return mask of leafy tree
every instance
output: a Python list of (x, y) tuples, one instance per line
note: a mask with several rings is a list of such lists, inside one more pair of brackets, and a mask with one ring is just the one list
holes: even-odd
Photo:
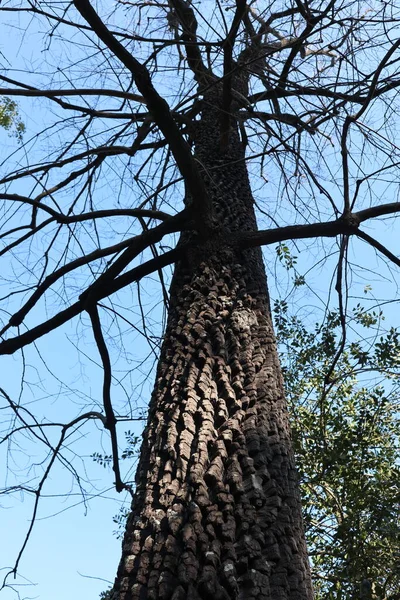
[[(400, 206), (396, 200), (399, 153), (397, 145), (399, 14), (396, 4), (298, 0), (280, 3), (221, 2), (198, 4), (183, 0), (97, 3), (75, 0), (70, 4), (5, 3), (0, 8), (11, 20), (27, 21), (42, 53), (22, 80), (2, 74), (5, 97), (44, 98), (43, 131), (25, 142), (19, 155), (11, 155), (1, 181), (3, 256), (8, 261), (2, 273), (4, 288), (0, 354), (22, 356), (22, 390), (17, 397), (0, 388), (12, 424), (3, 439), (12, 446), (22, 434), (44, 446), (43, 471), (10, 488), (35, 495), (32, 522), (12, 573), (16, 573), (35, 520), (42, 492), (57, 459), (81, 480), (64, 454), (71, 438), (95, 420), (109, 432), (116, 490), (133, 494), (112, 600), (192, 600), (207, 599), (311, 600), (313, 596), (287, 410), (273, 329), (261, 247), (278, 243), (278, 262), (290, 269), (294, 266), (289, 240), (295, 240), (320, 261), (333, 255), (338, 311), (328, 331), (318, 330), (331, 356), (324, 377), (325, 386), (335, 385), (335, 373), (342, 363), (353, 307), (349, 289), (371, 269), (372, 250), (385, 259), (386, 274), (400, 265), (399, 257), (364, 229), (370, 221), (386, 217), (393, 223)], [(84, 352), (83, 331), (91, 329), (103, 370), (103, 399), (88, 398), (70, 420), (63, 422), (35, 414), (30, 405), (32, 384), (26, 373), (27, 360), (43, 360), (43, 340), (78, 320), (78, 351)], [(136, 330), (146, 338), (146, 350), (160, 355), (134, 488), (120, 473), (116, 423), (132, 416), (130, 396), (116, 366), (121, 339), (129, 349)], [(147, 277), (151, 297), (156, 273), (167, 315), (164, 331), (153, 323), (152, 307), (144, 306), (140, 281)], [(321, 414), (321, 433), (311, 443), (327, 445), (321, 468), (326, 472), (328, 452), (340, 462), (333, 424), (329, 426)], [(376, 360), (383, 359), (397, 341), (395, 330), (382, 340)], [(367, 361), (365, 351), (355, 339), (350, 360)], [(372, 414), (361, 391), (357, 402), (366, 423)], [(131, 372), (132, 349), (126, 350), (126, 374)], [(116, 389), (127, 394), (126, 404), (116, 402)], [(60, 432), (58, 439), (48, 438), (49, 427)], [(362, 272), (360, 248), (368, 258)], [(174, 264), (170, 286), (165, 273)], [(332, 329), (339, 322), (340, 337), (336, 339)], [(328, 238), (326, 244), (302, 241)], [(338, 419), (349, 426), (346, 411)], [(294, 285), (300, 288), (304, 280), (300, 274)]]
[[(330, 311), (322, 324), (316, 324), (314, 330), (307, 329), (298, 317), (289, 316), (287, 305), (277, 302), (274, 311), (278, 339), (284, 347), (282, 354), (286, 388), (292, 419), (295, 450), (301, 478), (306, 535), (313, 566), (313, 578), (316, 597), (322, 600), (372, 598), (378, 600), (398, 598), (400, 586), (399, 553), (400, 527), (399, 515), (400, 497), (399, 391), (397, 368), (399, 357), (399, 332), (392, 329), (385, 335), (379, 336), (375, 344), (349, 343), (336, 365), (332, 382), (327, 385), (324, 376), (331, 363), (340, 324), (339, 313)], [(353, 312), (353, 325), (369, 330), (381, 322), (383, 315), (367, 311), (359, 305)]]

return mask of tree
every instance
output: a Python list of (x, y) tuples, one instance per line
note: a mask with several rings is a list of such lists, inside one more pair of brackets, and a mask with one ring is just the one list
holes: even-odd
[(335, 379), (327, 391), (324, 382), (324, 373), (332, 360), (335, 338), (340, 330), (340, 318), (338, 312), (330, 312), (325, 321), (308, 330), (297, 316), (289, 316), (287, 303), (276, 303), (274, 307), (275, 322), (279, 343), (286, 347), (282, 353), (285, 384), (292, 419), (295, 453), (300, 476), (307, 543), (314, 567), (313, 579), (316, 596), (321, 599), (397, 598), (400, 587), (400, 573), (398, 567), (398, 542), (400, 534), (398, 513), (400, 496), (399, 481), (399, 449), (398, 378), (393, 377), (398, 362), (399, 350), (398, 331), (392, 328), (372, 344), (368, 334), (375, 334), (384, 316), (382, 312), (368, 311), (360, 305), (353, 310), (352, 322), (364, 330), (363, 343), (348, 343), (338, 362)]
[[(337, 335), (340, 331), (339, 312), (329, 312), (324, 322), (309, 330), (298, 316), (290, 316), (287, 302), (275, 301), (273, 309), (274, 323), (281, 352), (286, 394), (292, 419), (292, 429), (296, 461), (300, 476), (306, 540), (313, 563), (312, 577), (317, 600), (358, 599), (363, 596), (378, 599), (394, 600), (400, 587), (400, 573), (398, 567), (398, 541), (400, 534), (398, 511), (400, 495), (399, 450), (398, 377), (392, 377), (398, 364), (399, 348), (398, 330), (390, 329), (386, 335), (378, 337), (373, 345), (367, 336), (372, 332), (374, 336), (385, 318), (382, 312), (368, 311), (359, 304), (353, 311), (352, 322), (364, 329), (363, 343), (348, 343), (337, 364), (335, 379), (327, 390), (324, 381), (324, 374), (331, 364)], [(127, 435), (127, 450), (120, 456), (131, 460), (137, 450), (138, 438)], [(122, 508), (114, 520), (118, 525), (118, 535), (124, 531), (129, 510)], [(112, 457), (95, 453), (93, 458), (102, 465), (111, 464)], [(367, 373), (368, 386), (360, 381)], [(290, 257), (291, 264), (296, 257)]]
[[(1, 390), (16, 423), (10, 438), (22, 430), (38, 436), (50, 449), (48, 461), (36, 488), (33, 524), (41, 492), (67, 437), (88, 421), (99, 420), (110, 435), (116, 490), (132, 490), (133, 500), (122, 549), (122, 557), (112, 595), (114, 599), (199, 599), (212, 595), (217, 599), (310, 600), (313, 596), (302, 523), (296, 471), (260, 247), (285, 241), (323, 238), (338, 239), (335, 285), (338, 297), (341, 336), (323, 379), (326, 387), (333, 381), (346, 343), (351, 265), (348, 254), (363, 241), (396, 267), (400, 259), (363, 229), (371, 219), (397, 215), (400, 203), (382, 201), (382, 188), (372, 182), (386, 181), (388, 195), (396, 188), (396, 119), (398, 76), (398, 13), (395, 5), (328, 2), (316, 5), (300, 1), (260, 6), (242, 1), (201, 5), (178, 0), (161, 3), (114, 3), (94, 8), (88, 0), (74, 0), (73, 5), (7, 4), (0, 9), (22, 19), (27, 14), (47, 26), (48, 61), (61, 61), (49, 79), (47, 66), (33, 69), (33, 84), (2, 75), (5, 96), (46, 97), (56, 117), (41, 139), (50, 145), (54, 127), (59, 127), (49, 157), (31, 165), (29, 154), (36, 137), (26, 142), (24, 163), (17, 162), (1, 180), (5, 234), (2, 255), (15, 257), (15, 287), (6, 296), (0, 353), (16, 354), (80, 315), (88, 314), (104, 372), (103, 409), (89, 408), (60, 427), (58, 443), (49, 443), (45, 427), (31, 410)], [(118, 326), (128, 322), (129, 294), (120, 308), (121, 291), (157, 272), (169, 310), (134, 490), (121, 478), (116, 427), (119, 417), (113, 402), (113, 381), (108, 314)], [(272, 173), (275, 199), (270, 213), (264, 197), (259, 210), (267, 226), (257, 231), (254, 196), (263, 196), (266, 170)], [(136, 226), (127, 225), (119, 241), (109, 241), (118, 229), (110, 223), (122, 217), (138, 220)], [(175, 264), (168, 300), (162, 268)], [(123, 174), (120, 191), (108, 181), (117, 164)], [(122, 198), (133, 184), (136, 200)], [(288, 259), (287, 246), (279, 246), (280, 258)], [(47, 305), (50, 315), (41, 319), (40, 308)], [(32, 253), (21, 262), (24, 248)]]

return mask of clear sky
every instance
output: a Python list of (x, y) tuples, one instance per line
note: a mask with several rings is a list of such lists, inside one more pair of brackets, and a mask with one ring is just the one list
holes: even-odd
[[(70, 471), (60, 462), (56, 463), (43, 489), (43, 497), (40, 502), (37, 520), (19, 567), (19, 576), (15, 582), (22, 598), (32, 598), (68, 600), (72, 597), (97, 598), (99, 592), (109, 587), (105, 582), (94, 578), (100, 578), (110, 581), (114, 578), (119, 558), (120, 542), (113, 533), (117, 528), (112, 519), (118, 512), (121, 501), (125, 498), (125, 494), (118, 495), (112, 488), (112, 472), (95, 463), (89, 456), (95, 451), (109, 453), (107, 436), (100, 435), (95, 423), (91, 422), (80, 431), (81, 436), (75, 436), (64, 455), (80, 472), (82, 488), (87, 491), (85, 501)], [(28, 529), (32, 515), (34, 495), (18, 491), (11, 496), (0, 496), (0, 565), (4, 568), (13, 566)], [(40, 464), (32, 468), (28, 474), (23, 467), (40, 462), (45, 454), (43, 450), (19, 438), (19, 447), (15, 447), (6, 463), (6, 443), (0, 447), (0, 475), (2, 483), (6, 480), (9, 485), (13, 484), (13, 474), (25, 474), (24, 480), (29, 482), (29, 475), (41, 474)], [(42, 393), (34, 394), (40, 401), (40, 409), (43, 419), (67, 422), (77, 411), (76, 402), (81, 402), (72, 389), (70, 394), (62, 393), (53, 378), (43, 376), (41, 389), (45, 388), (48, 393), (47, 399)], [(64, 331), (55, 333), (39, 344), (41, 351), (47, 356), (52, 355), (59, 368), (48, 365), (52, 372), (74, 371), (76, 357), (62, 338), (68, 333)], [(11, 357), (1, 359), (1, 384), (11, 396), (15, 398), (21, 374), (16, 360)], [(100, 390), (92, 382), (100, 381), (100, 367), (85, 368), (86, 378), (76, 378), (76, 389), (96, 397)], [(2, 590), (0, 597), (6, 600), (15, 600), (16, 596), (12, 590)], [(5, 468), (10, 467), (11, 474), (5, 479)], [(60, 431), (49, 434), (55, 441)], [(26, 378), (35, 383), (34, 372)], [(60, 355), (56, 348), (64, 348), (64, 353)], [(23, 585), (31, 582), (34, 586)]]

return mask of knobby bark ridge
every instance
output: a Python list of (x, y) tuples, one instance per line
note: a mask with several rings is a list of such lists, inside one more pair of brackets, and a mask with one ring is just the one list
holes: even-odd
[[(260, 249), (237, 250), (226, 242), (238, 231), (256, 231), (254, 203), (244, 159), (244, 148), (235, 123), (231, 123), (228, 145), (221, 152), (219, 126), (223, 95), (215, 88), (203, 95), (200, 121), (194, 122), (193, 137), (196, 160), (200, 165), (219, 228), (215, 235), (203, 243), (197, 243), (176, 266), (170, 293), (170, 311), (136, 477), (136, 490), (123, 542), (123, 551), (112, 595), (114, 600), (204, 600), (211, 597), (217, 600), (311, 600), (313, 595), (303, 531), (300, 502), (281, 373), (271, 319), (266, 277)], [(186, 243), (191, 234), (183, 233), (180, 241)]]

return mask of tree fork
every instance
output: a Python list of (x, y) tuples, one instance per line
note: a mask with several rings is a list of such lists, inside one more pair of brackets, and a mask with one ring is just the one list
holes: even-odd
[[(197, 245), (177, 264), (170, 292), (169, 316), (136, 477), (136, 490), (123, 542), (122, 557), (113, 591), (114, 600), (205, 600), (211, 596), (216, 600), (312, 600), (313, 594), (304, 537), (298, 488), (281, 373), (271, 319), (265, 273), (260, 248), (240, 250), (216, 244), (210, 239), (201, 246)], [(231, 130), (225, 156), (220, 155), (217, 100), (211, 98), (204, 102), (201, 121), (196, 124), (195, 142), (196, 158), (202, 166), (207, 189), (224, 235), (240, 231), (256, 231), (256, 223), (250, 186), (243, 157), (243, 149), (236, 130)], [(191, 234), (183, 232), (181, 239), (186, 244)]]

